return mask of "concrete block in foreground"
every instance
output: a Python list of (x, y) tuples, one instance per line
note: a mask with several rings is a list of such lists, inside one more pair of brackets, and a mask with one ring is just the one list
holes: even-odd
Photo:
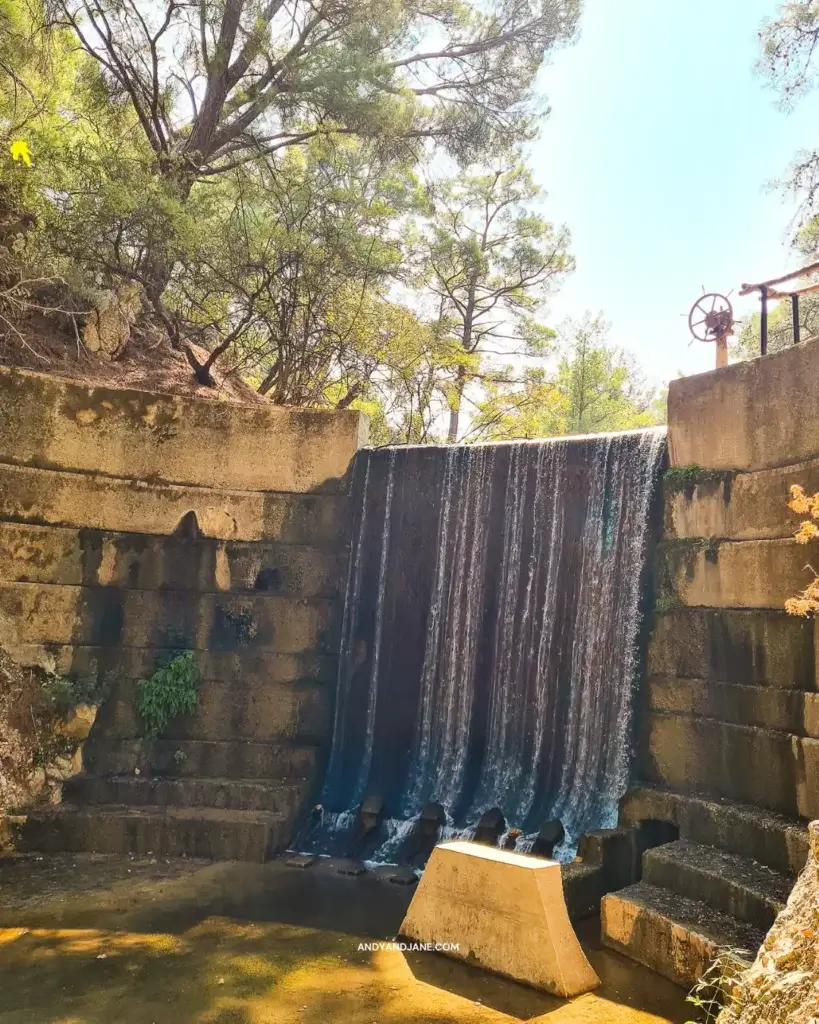
[(447, 951), (450, 956), (470, 962), (512, 979), (568, 999), (596, 988), (601, 983), (584, 954), (567, 915), (559, 863), (463, 841), (441, 844), (433, 850), (399, 933), (417, 942), (449, 944), (459, 947)]

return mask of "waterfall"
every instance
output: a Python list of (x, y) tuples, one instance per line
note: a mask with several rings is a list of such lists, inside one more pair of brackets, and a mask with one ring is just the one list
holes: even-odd
[(423, 807), (432, 801), (444, 806), (447, 834), (471, 834), (483, 810), (499, 806), (508, 824), (532, 835), (543, 821), (558, 817), (565, 826), (567, 851), (585, 831), (613, 825), (628, 778), (632, 696), (637, 682), (642, 573), (650, 530), (653, 492), (666, 443), (663, 429), (584, 437), (480, 445), (365, 449), (357, 454), (351, 485), (354, 519), (342, 632), (333, 742), (322, 798), (326, 823), (304, 844), (317, 852), (339, 852), (340, 841), (349, 842), (353, 814), (365, 795), (383, 800), (386, 815), (370, 859), (394, 861)]

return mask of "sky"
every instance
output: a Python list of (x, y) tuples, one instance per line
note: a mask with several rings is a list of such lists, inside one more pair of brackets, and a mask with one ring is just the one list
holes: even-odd
[[(548, 193), (544, 211), (551, 220), (569, 225), (577, 268), (550, 303), (549, 324), (599, 311), (613, 325), (609, 340), (633, 352), (653, 384), (714, 368), (714, 345), (690, 341), (686, 314), (703, 290), (727, 293), (744, 282), (769, 279), (800, 264), (786, 244), (795, 208), (767, 186), (783, 175), (800, 149), (819, 147), (819, 93), (807, 96), (791, 114), (779, 110), (774, 93), (755, 71), (761, 21), (777, 12), (778, 0), (585, 0), (578, 41), (557, 53), (541, 73), (539, 84), (552, 110), (529, 154), (537, 181)], [(758, 298), (742, 298), (731, 296), (737, 317), (758, 309)]]

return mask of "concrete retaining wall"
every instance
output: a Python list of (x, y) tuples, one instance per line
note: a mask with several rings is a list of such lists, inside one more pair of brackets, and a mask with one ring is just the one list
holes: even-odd
[(752, 471), (801, 463), (819, 457), (819, 418), (817, 368), (819, 342), (809, 342), (771, 355), (670, 382), (668, 403), (669, 446), (672, 466), (695, 464), (707, 470)]
[(800, 546), (792, 539), (801, 519), (786, 508), (791, 485), (798, 484), (810, 492), (819, 490), (819, 342), (810, 342), (764, 358), (672, 382), (669, 393), (669, 440), (671, 468), (664, 485), (664, 537), (656, 551), (655, 580), (658, 600), (648, 658), (648, 677), (641, 728), (640, 779), (676, 792), (709, 794), (797, 817), (819, 815), (819, 724), (814, 623), (786, 615), (783, 605), (813, 578), (812, 564), (819, 569), (819, 545)]
[[(59, 674), (95, 679), (108, 694), (86, 748), (86, 764), (117, 772), (138, 764), (141, 727), (136, 711), (136, 683), (178, 650), (194, 650), (201, 672), (199, 708), (190, 719), (171, 724), (165, 742), (192, 753), (181, 774), (191, 774), (214, 744), (226, 772), (245, 769), (249, 757), (263, 779), (267, 765), (282, 777), (318, 769), (329, 736), (341, 613), (340, 590), (347, 557), (346, 473), (367, 426), (359, 413), (289, 410), (266, 405), (243, 406), (124, 390), (95, 388), (0, 366), (0, 641), (22, 664), (40, 664)], [(170, 757), (161, 742), (152, 755), (157, 762)]]

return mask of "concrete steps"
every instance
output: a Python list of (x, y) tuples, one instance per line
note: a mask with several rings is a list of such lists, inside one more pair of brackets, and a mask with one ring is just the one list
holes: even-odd
[(209, 808), (174, 808), (149, 805), (137, 808), (118, 805), (102, 805), (91, 807), (62, 804), (57, 806), (39, 809), (29, 815), (20, 838), (20, 848), (25, 851), (56, 852), (86, 852), (165, 857), (183, 856), (216, 860), (237, 860), (262, 862), (284, 849), (290, 839), (291, 821), (289, 816), (258, 811)]
[(690, 840), (753, 860), (787, 877), (794, 878), (805, 865), (809, 851), (809, 838), (805, 822), (756, 807), (707, 796), (687, 794), (648, 785), (641, 785), (630, 789), (620, 802), (620, 824), (635, 827), (646, 821), (668, 822), (678, 829), (680, 838)]
[(146, 591), (154, 590), (193, 591), (197, 593), (248, 592), (303, 598), (337, 598), (342, 577), (342, 557), (336, 549), (271, 542), (226, 540), (207, 537), (162, 536), (0, 522), (0, 577), (2, 581), (81, 586), (103, 586)]
[(232, 539), (249, 541), (268, 540), (288, 544), (337, 546), (346, 522), (347, 502), (345, 494), (320, 494), (211, 489), (198, 485), (149, 484), (144, 480), (82, 472), (72, 472), (0, 463), (0, 518), (39, 525), (78, 527), (117, 532), (170, 536), (187, 513), (194, 510), (210, 536), (221, 535), (213, 532), (214, 521), (228, 527)]
[(811, 819), (819, 817), (819, 740), (758, 726), (742, 725), (692, 715), (653, 711), (643, 718), (640, 742), (640, 773), (646, 781), (674, 790), (707, 793), (739, 803), (756, 805), (781, 814)]
[(295, 817), (311, 786), (306, 779), (277, 779), (273, 780), (206, 778), (147, 778), (132, 776), (97, 777), (88, 775), (80, 775), (64, 783), (63, 798), (69, 803), (88, 806), (107, 805), (125, 805), (130, 807), (183, 808), (206, 808), (236, 811), (255, 811)]
[(647, 657), (648, 676), (675, 677), (770, 687), (817, 691), (812, 622), (788, 615), (782, 610), (685, 607), (672, 605), (666, 613), (656, 615)]
[(650, 708), (657, 713), (682, 714), (711, 719), (731, 724), (751, 726), (813, 738), (819, 738), (819, 693), (759, 686), (714, 682), (698, 679), (653, 677), (648, 680), (648, 692)]
[(684, 839), (645, 851), (643, 858), (643, 881), (654, 886), (671, 890), (676, 894), (706, 902), (710, 907), (737, 920), (767, 931), (785, 905), (792, 886), (792, 880), (766, 866), (743, 857)]
[(335, 654), (340, 612), (336, 602), (325, 598), (294, 598), (265, 593), (198, 593), (194, 591), (140, 590), (114, 587), (13, 582), (0, 582), (0, 613), (7, 627), (6, 646), (62, 645), (145, 648), (152, 647), (182, 650), (231, 652), (266, 647), (274, 648), (278, 654)]
[(236, 741), (176, 740), (161, 739), (145, 745), (141, 740), (100, 740), (92, 735), (84, 752), (85, 769), (96, 776), (133, 774), (138, 770), (152, 776), (246, 779), (315, 778), (318, 771), (320, 748), (306, 745)]
[[(321, 742), (331, 728), (331, 689), (310, 680), (263, 686), (242, 681), (225, 683), (202, 679), (197, 686), (197, 708), (192, 714), (178, 717), (168, 723), (162, 735), (168, 739), (228, 741), (239, 740), (316, 743)], [(139, 738), (145, 728), (138, 711), (138, 684), (134, 681), (130, 685), (118, 684), (103, 703), (98, 714), (99, 729), (107, 740), (127, 740)]]
[(784, 908), (797, 875), (804, 866), (810, 849), (806, 822), (756, 807), (709, 796), (680, 793), (660, 786), (640, 785), (629, 791), (620, 803), (620, 825), (637, 828), (647, 842), (659, 822), (678, 830), (679, 839), (645, 849), (642, 855), (642, 882), (605, 897), (602, 906), (602, 941), (679, 984), (692, 987), (721, 948), (746, 949), (754, 955), (779, 912)]
[(682, 896), (674, 891), (643, 881), (618, 892), (605, 896), (601, 904), (602, 936), (605, 945), (639, 962), (676, 983), (689, 989), (702, 976), (720, 949), (727, 947), (756, 952), (764, 937), (764, 931), (752, 925), (741, 922), (701, 901)]

